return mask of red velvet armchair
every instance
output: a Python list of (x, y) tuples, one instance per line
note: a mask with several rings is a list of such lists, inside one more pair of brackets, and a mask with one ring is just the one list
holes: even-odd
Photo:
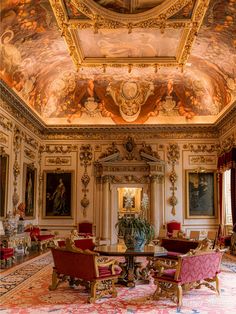
[(180, 231), (181, 229), (181, 223), (174, 220), (171, 221), (166, 224), (167, 228), (167, 235), (170, 237), (172, 237), (174, 229), (175, 230)]
[(91, 222), (86, 221), (78, 223), (78, 234), (79, 236), (90, 237), (94, 237), (95, 235), (93, 231), (93, 224)]
[(29, 232), (30, 233), (31, 241), (36, 243), (39, 249), (39, 250), (43, 250), (43, 246), (44, 247), (46, 248), (48, 244), (54, 237), (54, 235), (49, 234), (51, 233), (45, 234), (41, 234), (41, 232), (40, 228), (35, 226), (32, 226), (25, 229), (25, 232)]
[(116, 266), (117, 261), (108, 259), (103, 257), (100, 257), (98, 253), (93, 252), (89, 250), (84, 251), (75, 247), (72, 242), (66, 240), (66, 248), (51, 248), (54, 262), (54, 265), (52, 277), (52, 283), (49, 287), (50, 290), (55, 290), (62, 281), (69, 280), (70, 286), (79, 285), (85, 286), (91, 292), (87, 302), (91, 303), (104, 296), (109, 295), (113, 297), (118, 296), (115, 287), (115, 283), (118, 279), (118, 277), (121, 272), (121, 268), (117, 265)]

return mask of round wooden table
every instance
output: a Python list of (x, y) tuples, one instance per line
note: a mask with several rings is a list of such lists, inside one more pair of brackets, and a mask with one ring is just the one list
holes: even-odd
[(135, 262), (135, 257), (141, 256), (146, 257), (155, 258), (153, 257), (166, 256), (168, 251), (162, 247), (158, 246), (153, 246), (149, 245), (145, 246), (143, 250), (141, 251), (127, 250), (126, 246), (122, 244), (118, 244), (116, 245), (103, 245), (95, 247), (94, 251), (99, 253), (100, 255), (107, 256), (125, 256), (125, 262), (120, 262), (119, 264), (122, 269), (122, 272), (119, 278), (119, 283), (127, 285), (129, 287), (135, 287), (135, 284), (139, 282), (146, 283), (150, 283), (149, 276), (151, 267), (149, 266), (153, 263), (148, 262), (145, 266), (140, 262)]

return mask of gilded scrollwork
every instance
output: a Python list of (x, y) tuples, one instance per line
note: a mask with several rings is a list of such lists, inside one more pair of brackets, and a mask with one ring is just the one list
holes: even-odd
[(213, 153), (217, 151), (217, 144), (215, 143), (204, 144), (206, 143), (202, 144), (184, 144), (183, 147), (184, 150), (189, 150), (190, 152), (199, 153)]
[[(142, 61), (135, 58), (124, 58), (118, 62), (110, 61), (104, 57), (102, 62), (95, 57), (91, 58), (88, 62), (84, 54), (80, 42), (77, 29), (93, 29), (95, 34), (100, 30), (105, 29), (109, 30), (122, 29), (126, 28), (128, 33), (131, 33), (134, 28), (148, 29), (159, 28), (163, 34), (166, 29), (184, 29), (186, 34), (180, 38), (181, 42), (179, 46), (181, 50), (176, 58), (167, 62), (165, 56), (153, 56), (156, 62), (146, 60), (145, 66), (149, 66), (153, 67), (155, 63), (159, 66), (183, 66), (186, 62), (188, 58), (195, 38), (204, 16), (210, 0), (200, 0), (193, 3), (189, 0), (175, 0), (166, 2), (164, 6), (157, 5), (150, 10), (137, 14), (121, 14), (114, 11), (106, 9), (102, 6), (93, 1), (87, 0), (73, 1), (72, 4), (77, 9), (78, 15), (69, 16), (63, 0), (56, 1), (50, 0), (52, 7), (62, 34), (68, 46), (70, 53), (72, 59), (78, 69), (82, 66), (88, 67), (101, 66), (101, 62), (105, 66), (112, 66), (117, 63), (123, 67), (128, 67), (128, 71), (135, 66), (140, 66)], [(174, 16), (190, 3), (190, 11), (192, 12), (191, 21), (184, 21), (180, 18)], [(87, 17), (85, 18), (80, 18), (80, 14)]]
[(85, 145), (81, 145), (80, 150), (79, 158), (80, 158), (81, 165), (84, 166), (84, 173), (81, 179), (82, 184), (83, 186), (82, 190), (83, 194), (83, 198), (82, 198), (80, 203), (83, 208), (83, 216), (86, 217), (87, 215), (86, 210), (89, 205), (89, 199), (87, 198), (87, 194), (89, 191), (87, 187), (90, 181), (90, 178), (87, 172), (87, 168), (90, 164), (91, 165), (92, 156), (93, 156), (92, 152), (92, 148), (90, 144), (83, 144)]
[(172, 207), (172, 208), (171, 212), (174, 217), (176, 214), (176, 206), (178, 202), (178, 200), (175, 194), (175, 193), (177, 189), (176, 185), (177, 179), (177, 174), (175, 170), (175, 166), (180, 157), (180, 149), (177, 143), (170, 143), (167, 149), (167, 156), (168, 162), (171, 166), (171, 171), (169, 175), (169, 179), (171, 183), (171, 185), (170, 189), (172, 193), (171, 197), (169, 198), (169, 202)]

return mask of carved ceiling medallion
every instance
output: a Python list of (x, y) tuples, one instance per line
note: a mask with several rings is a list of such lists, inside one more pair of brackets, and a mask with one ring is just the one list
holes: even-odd
[(151, 66), (156, 72), (158, 67), (167, 66), (178, 66), (182, 67), (187, 61), (195, 38), (200, 27), (208, 6), (210, 0), (180, 0), (140, 1), (109, 1), (75, 0), (71, 1), (65, 0), (50, 0), (58, 25), (67, 44), (71, 57), (77, 68), (92, 67), (103, 69), (104, 72), (109, 67), (127, 67), (129, 72), (135, 67), (142, 67)]

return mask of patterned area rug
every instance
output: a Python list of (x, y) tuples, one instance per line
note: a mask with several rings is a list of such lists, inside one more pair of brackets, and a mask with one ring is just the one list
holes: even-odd
[[(70, 288), (66, 283), (61, 285), (56, 291), (49, 291), (47, 287), (51, 284), (52, 264), (52, 259), (49, 253), (12, 270), (1, 275), (1, 305), (0, 309), (1, 313), (12, 314), (26, 314), (30, 313), (37, 314), (54, 312), (62, 314), (72, 313), (95, 314), (141, 314), (145, 313), (150, 314), (158, 313), (167, 314), (178, 312), (174, 303), (167, 299), (156, 301), (152, 300), (152, 296), (155, 290), (155, 286), (152, 282), (148, 285), (138, 285), (134, 288), (129, 288), (122, 286), (117, 287), (118, 294), (117, 298), (104, 298), (93, 304), (86, 304), (88, 295), (83, 287)], [(187, 314), (191, 313), (214, 314), (228, 314), (235, 313), (236, 303), (236, 281), (235, 262), (228, 257), (224, 257), (222, 265), (222, 271), (220, 274), (220, 279), (221, 295), (219, 296), (214, 292), (209, 289), (204, 287), (198, 290), (191, 290), (183, 295), (183, 305), (179, 313)]]

